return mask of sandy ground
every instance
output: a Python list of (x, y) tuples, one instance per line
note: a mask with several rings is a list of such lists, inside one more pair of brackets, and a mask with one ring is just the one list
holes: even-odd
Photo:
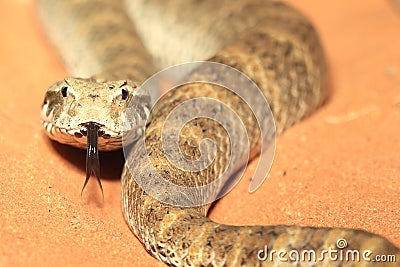
[[(210, 215), (214, 220), (229, 224), (284, 224), (360, 228), (381, 234), (400, 247), (400, 14), (386, 1), (378, 0), (362, 1), (291, 1), (314, 21), (324, 43), (330, 66), (332, 95), (329, 102), (311, 117), (279, 136), (275, 161), (269, 178), (256, 193), (250, 194), (246, 192), (254, 165), (254, 161), (239, 185), (227, 196), (216, 204)], [(0, 148), (0, 266), (31, 265), (78, 265), (85, 266), (111, 265), (164, 266), (148, 255), (126, 225), (121, 212), (119, 175), (122, 162), (120, 152), (102, 155), (102, 171), (105, 200), (103, 204), (94, 183), (90, 185), (82, 201), (80, 193), (84, 178), (84, 152), (52, 143), (44, 136), (40, 123), (39, 112), (45, 90), (51, 83), (67, 75), (54, 49), (49, 44), (38, 23), (30, 1), (0, 1), (0, 60)]]

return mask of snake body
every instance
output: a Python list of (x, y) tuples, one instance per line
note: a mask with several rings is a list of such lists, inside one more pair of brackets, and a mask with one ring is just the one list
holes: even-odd
[[(56, 83), (47, 91), (42, 112), (43, 124), (49, 136), (56, 141), (82, 148), (89, 142), (88, 125), (94, 125), (100, 151), (121, 148), (123, 114), (130, 100), (138, 98), (137, 115), (131, 120), (141, 126), (149, 112), (147, 105), (148, 95), (138, 93), (137, 88), (158, 69), (173, 64), (193, 60), (208, 60), (229, 65), (243, 72), (259, 86), (270, 103), (278, 134), (310, 114), (321, 105), (327, 96), (324, 55), (318, 36), (310, 22), (296, 10), (278, 1), (246, 0), (231, 1), (193, 0), (162, 1), (158, 0), (113, 1), (99, 0), (37, 0), (40, 17), (51, 38), (61, 52), (71, 74), (80, 78), (69, 78)], [(344, 251), (355, 249), (370, 250), (375, 254), (393, 254), (400, 260), (400, 251), (385, 238), (362, 230), (338, 228), (320, 228), (278, 225), (274, 226), (235, 226), (219, 224), (206, 217), (209, 205), (182, 207), (166, 204), (149, 195), (135, 182), (135, 177), (151, 180), (150, 165), (168, 181), (184, 186), (205, 185), (215, 180), (225, 169), (231, 149), (241, 150), (241, 147), (231, 148), (226, 131), (214, 121), (201, 118), (188, 122), (182, 130), (179, 141), (181, 152), (192, 161), (201, 155), (199, 144), (206, 138), (215, 140), (217, 152), (215, 159), (207, 169), (189, 173), (171, 164), (165, 156), (161, 142), (161, 128), (168, 114), (178, 105), (186, 100), (205, 96), (219, 99), (239, 115), (249, 135), (252, 159), (260, 152), (260, 131), (250, 109), (237, 95), (218, 86), (199, 84), (188, 84), (168, 92), (152, 111), (144, 133), (137, 126), (136, 135), (145, 134), (146, 145), (150, 161), (145, 161), (143, 155), (136, 154), (135, 144), (127, 163), (135, 167), (129, 169), (125, 166), (122, 175), (122, 203), (124, 216), (130, 227), (149, 253), (168, 264), (176, 266), (264, 266), (286, 264), (290, 266), (307, 265), (353, 266), (359, 264), (375, 266), (377, 263), (344, 261), (297, 262), (262, 261), (256, 257), (266, 244), (270, 250), (313, 250), (317, 252), (334, 247), (338, 239), (344, 238), (350, 242)], [(205, 197), (200, 195), (186, 196), (194, 199)], [(160, 189), (158, 195), (168, 194)]]

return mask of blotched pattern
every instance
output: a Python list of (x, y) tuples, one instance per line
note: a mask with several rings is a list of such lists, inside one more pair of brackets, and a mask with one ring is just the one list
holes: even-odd
[[(158, 69), (176, 63), (192, 60), (208, 60), (223, 63), (238, 69), (255, 81), (269, 101), (274, 114), (278, 133), (310, 114), (323, 102), (327, 95), (325, 84), (325, 62), (322, 48), (314, 28), (306, 18), (293, 9), (278, 1), (246, 0), (231, 1), (195, 0), (125, 0), (124, 5), (119, 1), (95, 0), (38, 0), (40, 14), (50, 36), (62, 54), (68, 67), (73, 75), (86, 78), (95, 76), (88, 81), (100, 84), (107, 80), (128, 80), (133, 84), (140, 84)], [(318, 253), (324, 249), (335, 248), (337, 239), (350, 240), (345, 252), (353, 249), (370, 250), (375, 254), (396, 254), (400, 260), (400, 250), (384, 238), (361, 230), (286, 226), (232, 226), (215, 223), (206, 217), (208, 206), (185, 208), (167, 205), (146, 194), (137, 184), (133, 178), (145, 175), (144, 179), (150, 179), (148, 162), (143, 163), (143, 155), (135, 155), (135, 148), (130, 158), (136, 167), (132, 170), (124, 169), (122, 177), (122, 199), (125, 218), (135, 234), (153, 256), (171, 265), (178, 266), (275, 266), (283, 263), (257, 260), (257, 254), (267, 243), (270, 250), (314, 249)], [(259, 152), (259, 132), (250, 109), (235, 95), (221, 87), (201, 84), (192, 84), (180, 87), (167, 93), (152, 112), (145, 133), (147, 150), (153, 167), (166, 179), (179, 185), (190, 186), (206, 184), (216, 179), (226, 166), (231, 149), (240, 150), (240, 146), (231, 148), (228, 136), (224, 129), (213, 121), (202, 118), (191, 121), (182, 129), (179, 144), (182, 152), (189, 160), (199, 158), (199, 142), (205, 138), (213, 139), (217, 145), (217, 156), (207, 169), (197, 172), (185, 172), (172, 165), (165, 157), (160, 141), (163, 122), (172, 109), (185, 100), (197, 97), (212, 97), (222, 101), (239, 115), (248, 132), (252, 158)], [(346, 262), (325, 260), (308, 265), (343, 266), (377, 266), (376, 262)], [(42, 111), (54, 121), (54, 112), (62, 112), (63, 106), (47, 102), (55, 111)], [(115, 123), (108, 130), (121, 133), (120, 123)], [(110, 112), (105, 119), (119, 121), (114, 112)], [(185, 197), (192, 198), (204, 198), (202, 194)], [(286, 263), (289, 267), (306, 263)], [(118, 104), (114, 109), (124, 108), (125, 104)], [(135, 91), (135, 86), (131, 86), (129, 93)], [(75, 119), (82, 124), (79, 116)]]

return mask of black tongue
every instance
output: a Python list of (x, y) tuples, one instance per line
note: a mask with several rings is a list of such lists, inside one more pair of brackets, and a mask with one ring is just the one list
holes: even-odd
[(87, 135), (87, 144), (86, 167), (86, 177), (81, 193), (81, 198), (84, 190), (87, 184), (92, 173), (94, 174), (97, 180), (102, 193), (103, 199), (104, 197), (102, 185), (100, 179), (100, 166), (99, 162), (98, 143), (98, 138), (99, 126), (94, 123), (89, 123), (86, 125)]

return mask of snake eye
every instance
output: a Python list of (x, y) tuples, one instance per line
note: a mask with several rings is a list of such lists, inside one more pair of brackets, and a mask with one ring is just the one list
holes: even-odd
[(122, 98), (123, 100), (127, 100), (129, 94), (127, 90), (126, 89), (122, 89)]
[(68, 87), (65, 86), (61, 88), (61, 92), (63, 97), (67, 97), (67, 93)]

